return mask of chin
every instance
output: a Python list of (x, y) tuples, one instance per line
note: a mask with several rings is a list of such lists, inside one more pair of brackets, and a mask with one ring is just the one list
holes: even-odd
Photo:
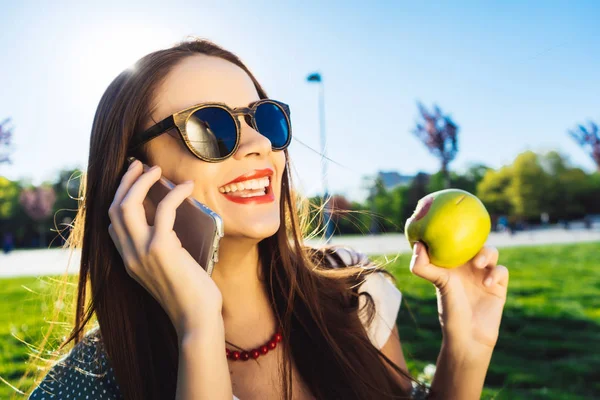
[(227, 224), (225, 224), (225, 232), (226, 236), (233, 237), (252, 239), (258, 242), (274, 235), (280, 229), (280, 222), (278, 217), (277, 221), (258, 221), (252, 224), (245, 225), (238, 224), (230, 230), (227, 229)]

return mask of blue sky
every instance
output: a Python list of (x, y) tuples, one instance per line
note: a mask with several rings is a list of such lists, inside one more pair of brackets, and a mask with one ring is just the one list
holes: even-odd
[[(593, 163), (567, 134), (567, 130), (591, 119), (600, 122), (600, 2), (506, 1), (468, 2), (328, 1), (326, 6), (317, 1), (292, 2), (256, 1), (148, 1), (59, 2), (21, 1), (0, 6), (0, 55), (0, 120), (12, 116), (15, 135), (13, 165), (0, 165), (0, 174), (12, 179), (25, 178), (36, 184), (53, 179), (61, 168), (87, 166), (90, 130), (95, 108), (105, 88), (117, 74), (149, 51), (167, 47), (190, 34), (208, 38), (241, 56), (272, 97), (290, 103), (295, 137), (318, 151), (319, 147), (318, 88), (304, 81), (309, 72), (321, 71), (325, 85), (328, 156), (338, 164), (329, 163), (329, 190), (360, 198), (361, 177), (382, 170), (396, 170), (403, 174), (438, 171), (438, 162), (410, 132), (417, 118), (417, 99), (429, 106), (436, 103), (460, 125), (460, 153), (450, 167), (458, 171), (477, 161), (496, 168), (511, 162), (520, 151), (558, 149), (587, 171), (595, 169)], [(311, 196), (320, 191), (320, 156), (294, 141), (289, 149), (296, 168), (296, 182), (304, 193)]]

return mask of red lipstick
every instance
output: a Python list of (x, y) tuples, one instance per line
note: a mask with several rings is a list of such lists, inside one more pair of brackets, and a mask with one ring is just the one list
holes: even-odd
[(257, 179), (265, 177), (269, 177), (273, 175), (273, 170), (269, 168), (264, 169), (256, 170), (255, 170), (249, 173), (242, 175), (227, 183), (223, 185), (223, 186), (248, 180)]
[(275, 201), (272, 185), (272, 178), (274, 171), (269, 168), (265, 169), (255, 170), (249, 173), (240, 176), (223, 186), (244, 181), (269, 177), (269, 184), (266, 188), (264, 195), (248, 197), (235, 196), (230, 194), (222, 193), (224, 197), (233, 202), (240, 204), (263, 204)]

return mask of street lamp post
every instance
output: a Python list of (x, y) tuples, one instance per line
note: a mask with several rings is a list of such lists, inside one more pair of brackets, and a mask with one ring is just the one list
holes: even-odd
[(320, 130), (320, 139), (322, 159), (321, 160), (321, 173), (322, 185), (324, 193), (324, 199), (325, 205), (324, 209), (325, 237), (326, 242), (329, 243), (333, 234), (333, 226), (331, 222), (330, 199), (327, 182), (327, 167), (326, 144), (325, 121), (325, 112), (324, 89), (323, 79), (320, 73), (316, 72), (308, 75), (307, 80), (309, 82), (314, 82), (319, 84), (319, 108)]

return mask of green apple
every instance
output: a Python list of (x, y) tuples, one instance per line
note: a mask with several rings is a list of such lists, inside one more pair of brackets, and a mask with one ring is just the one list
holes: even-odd
[(415, 242), (420, 241), (426, 245), (431, 263), (437, 266), (447, 268), (454, 268), (464, 264), (476, 255), (484, 245), (489, 235), (491, 228), (491, 219), (483, 203), (474, 195), (466, 191), (458, 189), (447, 189), (432, 193), (422, 198), (418, 203), (414, 213), (405, 223), (405, 234), (412, 248)]

